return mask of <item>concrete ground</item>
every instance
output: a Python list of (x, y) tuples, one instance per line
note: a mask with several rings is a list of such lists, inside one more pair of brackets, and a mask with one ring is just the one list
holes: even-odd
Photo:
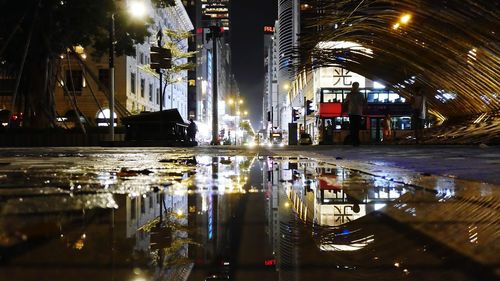
[[(60, 193), (69, 191), (49, 187), (63, 185), (69, 181), (79, 180), (74, 176), (82, 174), (90, 177), (88, 184), (102, 185), (102, 171), (106, 171), (105, 176), (121, 167), (132, 169), (147, 168), (153, 171), (164, 171), (166, 165), (168, 169), (177, 170), (177, 164), (163, 164), (158, 161), (166, 157), (179, 158), (196, 155), (225, 156), (272, 156), (297, 159), (309, 158), (322, 163), (360, 172), (368, 179), (361, 182), (359, 189), (379, 181), (403, 184), (416, 191), (400, 198), (393, 204), (384, 209), (383, 213), (389, 218), (445, 246), (492, 271), (496, 277), (500, 276), (500, 261), (498, 255), (500, 251), (500, 146), (412, 146), (408, 145), (392, 146), (379, 146), (363, 146), (355, 148), (350, 146), (300, 146), (279, 148), (253, 147), (145, 148), (22, 148), (0, 149), (0, 172), (5, 174), (2, 179), (4, 187), (2, 195), (6, 198), (18, 198), (20, 190), (18, 185), (28, 185), (32, 187), (43, 187), (46, 193)], [(154, 175), (150, 177), (145, 175), (130, 178), (122, 182), (128, 192), (136, 188), (158, 184)], [(255, 226), (242, 229), (243, 238), (250, 237), (246, 234), (262, 230)], [(346, 190), (355, 192), (354, 187), (345, 186)], [(55, 171), (68, 177), (47, 173)], [(249, 212), (248, 216), (253, 217), (255, 213)], [(31, 192), (29, 188), (22, 192)]]

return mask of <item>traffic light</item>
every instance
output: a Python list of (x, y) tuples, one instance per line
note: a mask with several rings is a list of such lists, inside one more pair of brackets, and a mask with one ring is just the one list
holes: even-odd
[(300, 119), (300, 113), (299, 109), (292, 109), (292, 118), (293, 122), (294, 122)]
[(209, 26), (210, 32), (207, 34), (206, 39), (207, 42), (213, 39), (214, 38), (218, 38), (222, 36), (224, 32), (224, 28), (223, 27), (215, 26)]
[(312, 100), (306, 100), (306, 115), (310, 115), (311, 114), (315, 111), (313, 107), (313, 103)]
[(164, 69), (170, 69), (172, 66), (172, 54), (170, 49), (159, 47), (152, 46), (150, 50), (150, 54), (151, 60), (150, 67), (157, 70)]

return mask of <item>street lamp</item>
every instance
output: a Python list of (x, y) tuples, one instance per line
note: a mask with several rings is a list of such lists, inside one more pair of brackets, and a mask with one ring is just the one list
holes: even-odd
[(405, 25), (409, 23), (412, 17), (412, 15), (408, 13), (404, 14), (399, 18), (399, 21), (394, 24), (393, 25), (392, 27), (395, 31), (403, 25)]
[[(109, 60), (110, 92), (110, 116), (109, 114), (110, 122), (110, 141), (114, 141), (114, 124), (115, 119), (114, 115), (115, 103), (115, 71), (114, 67), (115, 41), (115, 14), (114, 12), (110, 14), (109, 37)], [(142, 18), (146, 13), (146, 7), (144, 1), (134, 1), (130, 3), (128, 9), (129, 13), (135, 18)]]
[(402, 16), (401, 15), (400, 22), (403, 24), (407, 24), (411, 19), (411, 14), (406, 14)]
[(146, 7), (145, 3), (142, 1), (133, 1), (129, 3), (129, 5), (128, 9), (131, 15), (135, 18), (142, 18), (146, 13), (147, 8)]

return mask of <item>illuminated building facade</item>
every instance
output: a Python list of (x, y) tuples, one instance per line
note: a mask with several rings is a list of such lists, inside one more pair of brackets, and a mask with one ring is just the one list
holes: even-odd
[(268, 138), (272, 128), (279, 128), (279, 113), (278, 106), (279, 102), (278, 89), (277, 66), (278, 54), (277, 48), (276, 31), (274, 27), (268, 26), (264, 26), (264, 67), (265, 71), (264, 76), (264, 88), (263, 111), (263, 128), (267, 133)]
[(214, 25), (229, 28), (230, 26), (230, 0), (201, 0), (201, 10), (202, 16), (201, 20), (204, 27), (206, 27)]
[[(178, 32), (186, 32), (192, 30), (193, 26), (181, 1), (177, 0), (176, 5), (161, 9), (154, 9), (149, 5), (148, 14), (155, 21), (150, 30), (151, 36), (147, 37), (144, 43), (135, 45), (135, 54), (131, 56), (116, 56), (115, 61), (115, 116), (121, 117), (128, 114), (137, 114), (144, 111), (160, 111), (160, 104), (159, 75), (148, 66), (151, 62), (150, 47), (158, 45), (156, 35), (160, 25), (163, 31), (170, 30)], [(61, 55), (61, 85), (56, 86), (55, 95), (56, 108), (62, 127), (64, 122), (75, 110), (75, 103), (81, 116), (82, 121), (99, 126), (108, 126), (107, 118), (109, 118), (109, 102), (104, 93), (104, 89), (89, 77), (90, 72), (94, 73), (102, 85), (109, 85), (109, 73), (107, 57), (95, 61), (91, 55), (92, 50), (77, 48), (88, 69), (83, 68), (76, 60), (69, 58), (65, 55)], [(187, 71), (164, 74), (163, 109), (177, 108), (182, 117), (186, 120), (188, 116), (187, 107)], [(183, 52), (187, 52), (188, 48), (187, 38), (182, 40), (176, 40), (176, 47)], [(188, 59), (176, 59), (175, 64), (181, 64), (186, 63)], [(171, 39), (164, 35), (163, 43)], [(63, 84), (69, 91), (64, 91)]]
[[(197, 52), (196, 58), (192, 58), (192, 62), (196, 64), (196, 69), (188, 72), (188, 116), (198, 121), (199, 135), (198, 133), (199, 141), (204, 142), (210, 142), (211, 136), (213, 113), (213, 103), (212, 99), (213, 95), (214, 83), (217, 83), (218, 95), (218, 111), (219, 129), (223, 127), (219, 125), (225, 112), (225, 98), (231, 94), (234, 87), (234, 80), (231, 69), (231, 52), (229, 43), (230, 33), (230, 0), (203, 0), (199, 1), (183, 0), (185, 6), (192, 21), (195, 26), (193, 38), (189, 42), (189, 50)], [(217, 39), (217, 62), (213, 62), (214, 54), (212, 41), (210, 37), (210, 26), (216, 26), (220, 27), (221, 37)], [(215, 63), (217, 64), (217, 72), (218, 81), (214, 81), (212, 76), (214, 69)]]

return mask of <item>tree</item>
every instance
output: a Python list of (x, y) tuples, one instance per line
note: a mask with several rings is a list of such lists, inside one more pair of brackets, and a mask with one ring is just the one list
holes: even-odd
[(245, 130), (246, 134), (253, 137), (255, 135), (253, 130), (252, 126), (248, 120), (244, 120), (240, 122), (240, 127), (244, 132)]
[[(20, 1), (0, 0), (0, 60), (2, 68), (14, 69), (17, 76), (13, 97), (13, 107), (15, 111), (24, 113), (24, 125), (30, 127), (45, 128), (53, 125), (55, 117), (54, 90), (59, 70), (59, 56), (74, 46), (91, 46), (97, 55), (107, 53), (109, 41), (109, 30), (111, 14), (115, 14), (115, 37), (116, 55), (131, 54), (134, 50), (134, 43), (142, 43), (149, 34), (148, 29), (153, 20), (137, 21), (131, 20), (124, 7), (119, 7), (114, 0), (93, 0), (79, 1), (57, 0), (30, 0)], [(152, 0), (154, 7), (166, 7), (174, 4), (173, 0)]]
[[(176, 79), (175, 74), (185, 71), (188, 71), (194, 69), (196, 65), (193, 63), (188, 61), (188, 59), (194, 56), (197, 52), (185, 52), (180, 48), (181, 42), (193, 36), (191, 32), (184, 32), (171, 29), (164, 29), (163, 34), (166, 40), (163, 40), (163, 45), (162, 47), (170, 50), (172, 55), (172, 67), (166, 70), (166, 74), (164, 78), (168, 84), (174, 84), (181, 81)], [(156, 72), (148, 66), (146, 70), (152, 73)]]

